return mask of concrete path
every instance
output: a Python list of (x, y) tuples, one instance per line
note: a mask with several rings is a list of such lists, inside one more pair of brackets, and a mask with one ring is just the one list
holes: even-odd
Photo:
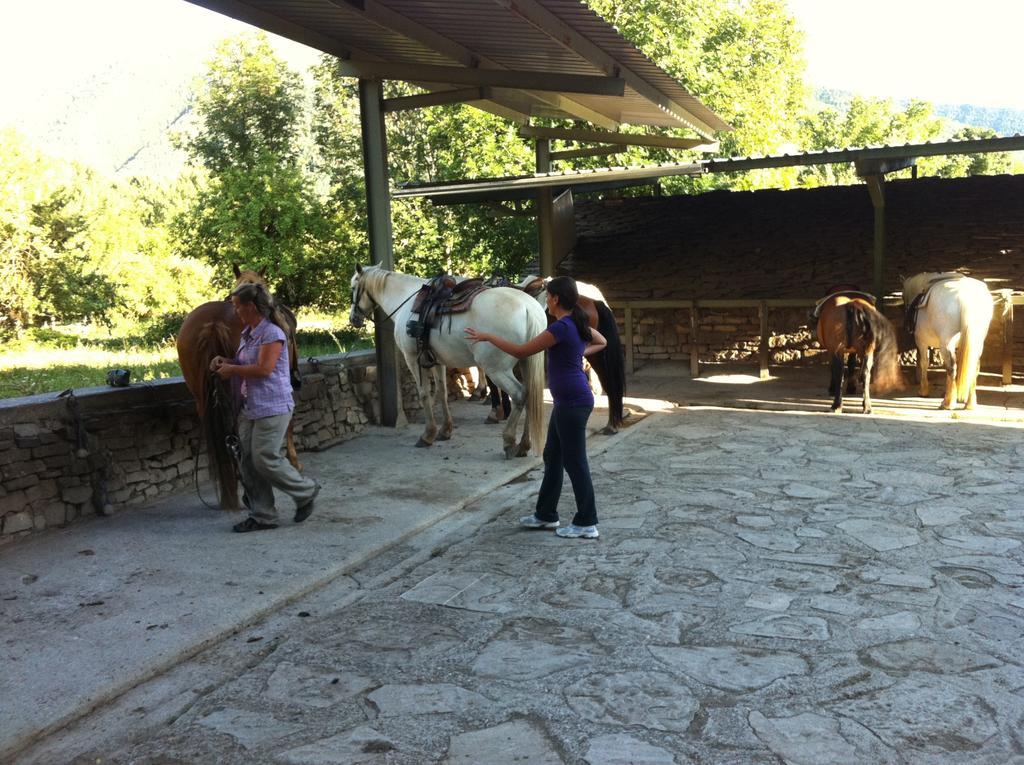
[[(694, 386), (714, 383), (640, 374), (632, 386), (651, 415), (616, 436), (590, 442), (603, 533), (600, 541), (569, 540), (516, 528), (516, 517), (530, 510), (540, 474), (535, 461), (506, 462), (499, 457), (497, 433), (478, 404), (458, 405), (456, 439), (433, 450), (410, 449), (418, 428), (374, 434), (304, 460), (328, 488), (308, 523), (263, 534), (229, 535), (230, 520), (189, 498), (50, 534), (0, 553), (0, 608), (7, 659), (1, 681), (3, 740), (9, 753), (45, 731), (57, 731), (19, 754), (18, 762), (458, 763), (775, 763), (1024, 763), (1024, 512), (1021, 433), (1008, 414), (962, 420), (929, 410), (893, 417), (672, 407)], [(571, 514), (568, 484), (561, 509)]]

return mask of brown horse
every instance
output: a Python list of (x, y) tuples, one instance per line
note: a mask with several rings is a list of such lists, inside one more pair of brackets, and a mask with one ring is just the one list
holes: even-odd
[(817, 307), (819, 343), (831, 354), (831, 381), (829, 392), (834, 395), (831, 411), (841, 412), (847, 355), (853, 354), (863, 362), (863, 414), (871, 413), (870, 391), (873, 371), (876, 392), (882, 393), (902, 386), (902, 381), (898, 358), (896, 334), (890, 321), (877, 310), (867, 296), (857, 292), (833, 292)]
[[(624, 408), (625, 382), (625, 357), (615, 317), (603, 295), (597, 287), (583, 282), (576, 281), (579, 294), (578, 304), (587, 316), (589, 327), (598, 330), (607, 341), (607, 347), (586, 359), (595, 372), (609, 401), (609, 412), (608, 421), (602, 432), (609, 435), (617, 433), (628, 414)], [(518, 287), (537, 299), (544, 306), (546, 277), (526, 277)]]
[[(237, 352), (242, 326), (229, 300), (205, 302), (186, 316), (176, 341), (179, 362), (186, 385), (195, 400), (207, 447), (210, 474), (215, 483), (221, 508), (228, 510), (240, 510), (237, 489), (238, 473), (227, 439), (236, 433), (236, 418), (238, 411), (238, 390), (209, 370), (210, 361), (216, 356), (233, 357)], [(292, 312), (275, 302), (275, 312), (285, 323), (281, 325), (289, 337), (289, 352), (295, 384), (298, 356), (295, 341), (295, 319)], [(292, 424), (288, 428), (286, 445), (289, 461), (301, 471), (294, 443)], [(243, 283), (266, 283), (260, 275), (251, 271), (239, 271), (236, 267), (237, 286)]]

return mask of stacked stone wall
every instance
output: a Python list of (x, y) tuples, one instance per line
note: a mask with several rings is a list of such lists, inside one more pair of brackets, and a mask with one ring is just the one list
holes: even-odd
[[(45, 529), (65, 525), (85, 517), (121, 511), (164, 496), (194, 488), (197, 480), (203, 485), (207, 481), (205, 446), (199, 455), (202, 436), (193, 401), (181, 377), (122, 388), (95, 388), (75, 390), (71, 395), (52, 394), (0, 401), (0, 545)], [(369, 424), (380, 422), (374, 351), (365, 351), (303, 364), (303, 386), (295, 393), (294, 430), (298, 450), (318, 451), (360, 435)], [(423, 419), (414, 382), (403, 365), (401, 382), (403, 406), (409, 420)], [(206, 501), (215, 501), (211, 486), (204, 486)]]

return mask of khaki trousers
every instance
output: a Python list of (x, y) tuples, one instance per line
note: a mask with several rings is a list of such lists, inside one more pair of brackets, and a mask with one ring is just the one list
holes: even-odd
[(301, 475), (282, 454), (284, 440), (292, 414), (288, 413), (252, 420), (245, 417), (243, 411), (238, 428), (242, 456), (241, 463), (242, 483), (250, 504), (250, 516), (262, 523), (277, 523), (274, 488), (291, 497), (298, 507), (313, 497), (317, 484), (313, 479)]

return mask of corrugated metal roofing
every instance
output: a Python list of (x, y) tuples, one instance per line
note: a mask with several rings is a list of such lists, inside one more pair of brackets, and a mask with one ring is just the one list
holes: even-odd
[[(352, 61), (385, 62), (393, 64), (447, 66), (622, 78), (626, 82), (623, 96), (544, 91), (493, 89), (491, 101), (473, 103), (484, 108), (493, 105), (503, 115), (511, 108), (523, 116), (556, 116), (595, 122), (671, 127), (688, 127), (706, 138), (729, 126), (589, 8), (575, 0), (188, 0), (199, 5)], [(431, 90), (448, 89), (456, 84), (418, 83)]]
[(557, 193), (566, 188), (572, 187), (582, 191), (594, 191), (647, 183), (658, 178), (681, 175), (698, 175), (711, 172), (742, 172), (757, 169), (911, 158), (926, 156), (1024, 151), (1024, 135), (1004, 137), (941, 142), (827, 150), (761, 157), (740, 157), (703, 160), (695, 163), (663, 163), (649, 166), (617, 167), (558, 172), (477, 180), (436, 183), (405, 183), (391, 195), (396, 198), (426, 197), (439, 204), (451, 204), (519, 199), (533, 197), (538, 188), (551, 188)]

